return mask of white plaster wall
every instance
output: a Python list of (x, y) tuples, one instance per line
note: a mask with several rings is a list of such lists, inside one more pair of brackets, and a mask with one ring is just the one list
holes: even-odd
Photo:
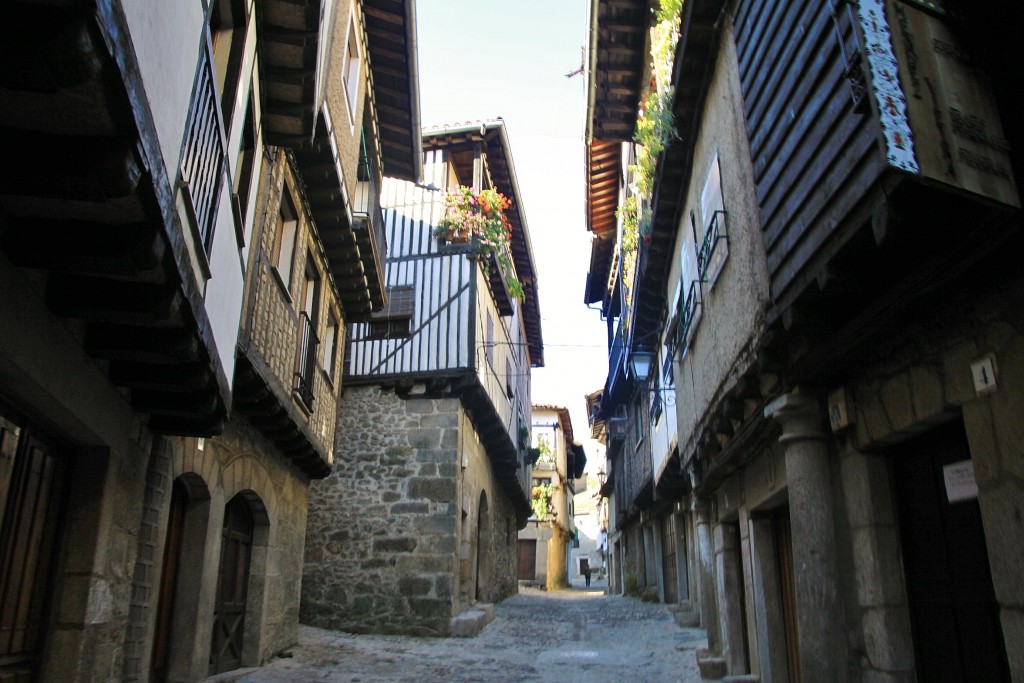
[(210, 321), (218, 353), (230, 386), (233, 380), (236, 343), (243, 299), (244, 275), (242, 256), (236, 240), (229, 191), (222, 191), (215, 234), (210, 256), (210, 265), (213, 276), (208, 282), (205, 297), (205, 305)]
[[(742, 362), (758, 331), (769, 302), (769, 283), (742, 106), (743, 100), (739, 85), (732, 25), (725, 27), (720, 50), (705, 103), (693, 158), (693, 167), (679, 231), (691, 232), (689, 210), (700, 205), (700, 195), (715, 155), (719, 157), (723, 198), (727, 215), (729, 254), (713, 288), (705, 287), (701, 317), (689, 350), (680, 362), (677, 355), (676, 377), (680, 448), (684, 451), (709, 406), (721, 396), (737, 361)], [(672, 296), (681, 271), (681, 250), (677, 248), (666, 287), (667, 295)]]
[(202, 2), (153, 2), (149, 0), (123, 0), (122, 5), (125, 13), (155, 124), (168, 177), (173, 181), (176, 176), (182, 141), (199, 53), (204, 21)]

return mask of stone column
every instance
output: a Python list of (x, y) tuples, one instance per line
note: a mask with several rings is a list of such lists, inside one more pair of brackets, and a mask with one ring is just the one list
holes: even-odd
[(701, 623), (707, 632), (708, 650), (713, 653), (720, 653), (722, 644), (719, 629), (716, 588), (714, 569), (715, 556), (712, 542), (709, 503), (704, 500), (695, 500), (694, 507), (696, 522), (697, 552), (700, 565), (699, 579), (700, 583), (700, 611)]
[(834, 522), (832, 490), (822, 411), (812, 397), (795, 392), (780, 396), (765, 408), (764, 416), (773, 418), (783, 427), (780, 439), (785, 451), (792, 536), (799, 660), (801, 679), (808, 681), (842, 681), (846, 679), (846, 648), (842, 611), (837, 582), (836, 537)]
[(748, 673), (747, 658), (743, 625), (743, 595), (745, 590), (742, 578), (741, 553), (737, 523), (719, 523), (714, 526), (715, 565), (722, 647), (721, 654), (726, 663), (728, 674), (736, 675)]

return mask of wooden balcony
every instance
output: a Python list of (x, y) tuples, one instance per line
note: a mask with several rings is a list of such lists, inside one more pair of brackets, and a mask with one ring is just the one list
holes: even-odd
[(27, 1), (6, 4), (0, 28), (0, 139), (8, 153), (0, 175), (1, 251), (14, 265), (25, 270), (55, 316), (67, 319), (79, 333), (84, 349), (104, 366), (112, 383), (128, 388), (133, 407), (150, 416), (150, 428), (161, 433), (211, 435), (220, 431), (230, 400), (227, 379), (215, 349), (213, 335), (188, 251), (150, 113), (140, 102), (148, 101), (125, 19), (116, 3), (52, 3)]

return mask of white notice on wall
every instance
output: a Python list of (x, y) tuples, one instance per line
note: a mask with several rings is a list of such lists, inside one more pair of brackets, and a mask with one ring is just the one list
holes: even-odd
[(947, 499), (951, 503), (978, 498), (978, 491), (972, 462), (970, 459), (943, 466), (943, 470)]

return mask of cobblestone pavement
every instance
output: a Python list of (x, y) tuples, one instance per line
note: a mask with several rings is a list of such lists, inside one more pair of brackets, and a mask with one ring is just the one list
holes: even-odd
[(707, 645), (704, 630), (678, 627), (665, 605), (644, 603), (634, 598), (604, 595), (598, 590), (571, 589), (551, 593), (532, 588), (520, 588), (520, 594), (495, 605), (495, 620), (476, 637), (443, 639), (394, 636), (349, 635), (300, 625), (300, 644), (290, 649), (292, 657), (278, 658), (240, 679), (244, 683), (273, 683), (317, 681), (372, 683), (411, 681), (418, 683), (506, 683), (511, 682), (568, 683), (628, 682), (633, 683), (699, 683), (695, 649)]

